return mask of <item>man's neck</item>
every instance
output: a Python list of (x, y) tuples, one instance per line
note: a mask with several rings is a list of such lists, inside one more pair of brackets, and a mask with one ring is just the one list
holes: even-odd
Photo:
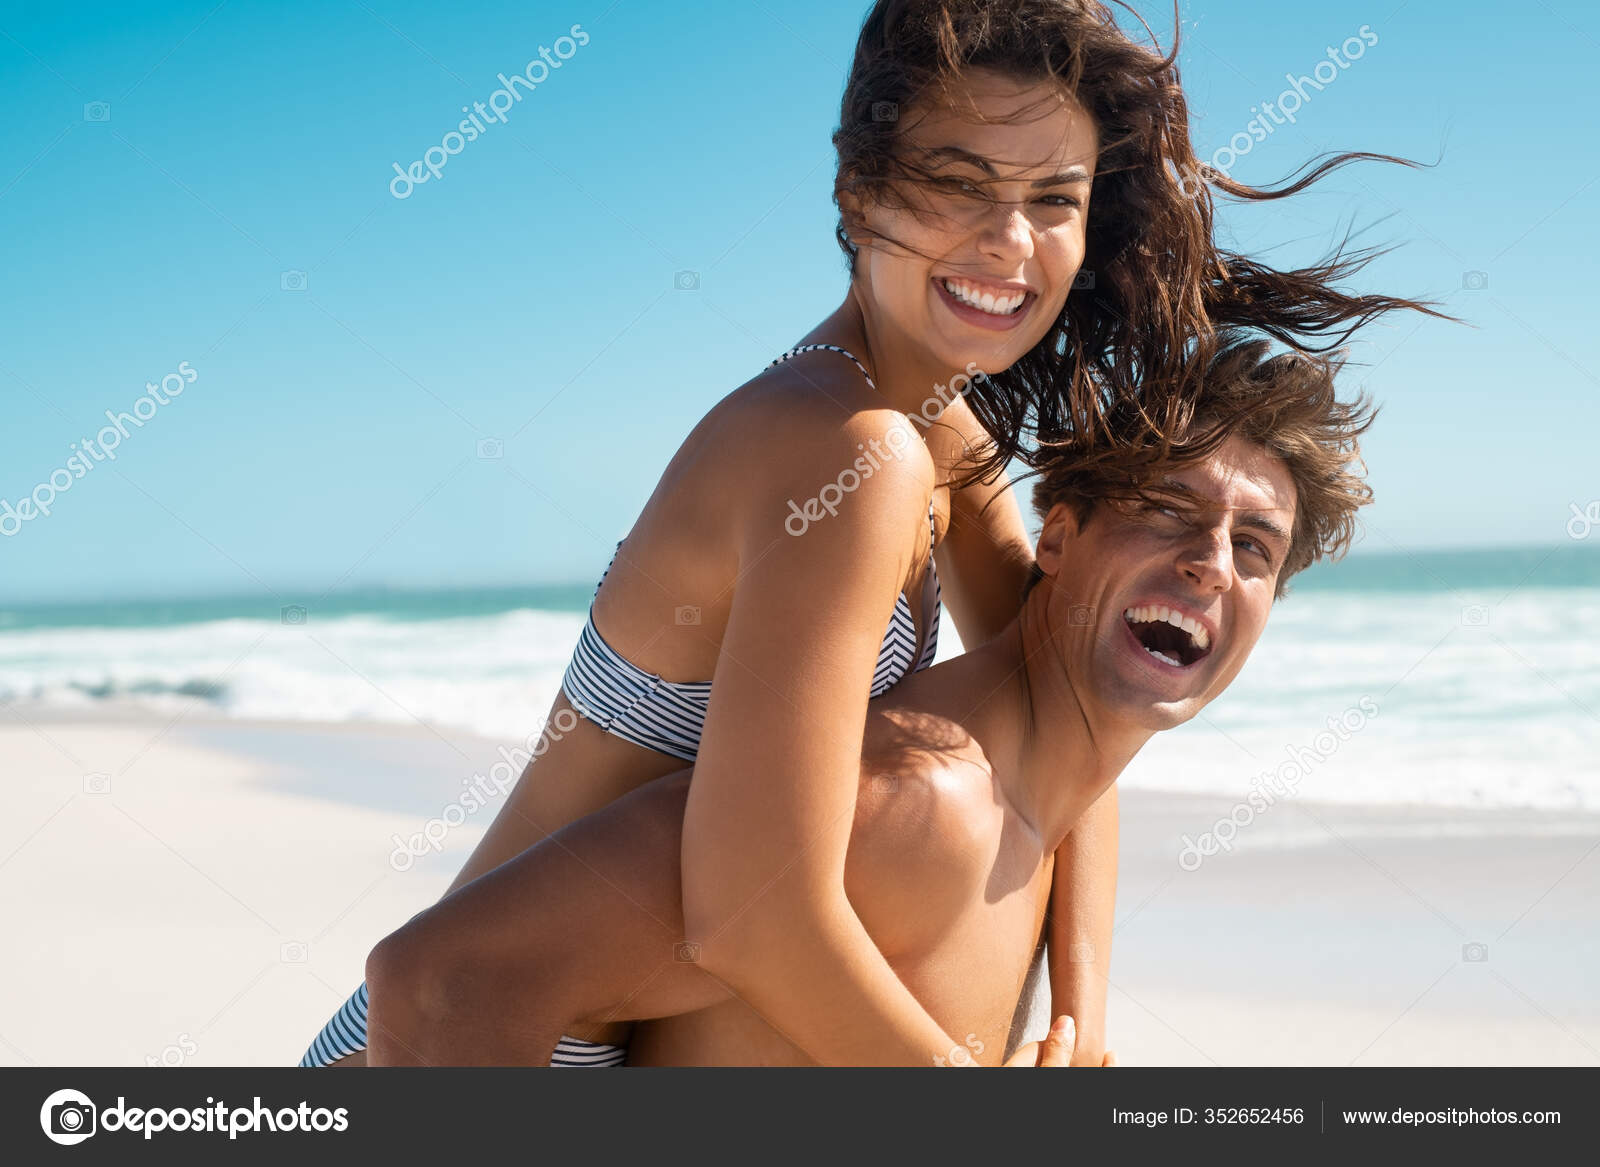
[(1113, 716), (1095, 699), (1070, 661), (1086, 666), (1090, 653), (1071, 651), (1070, 638), (1092, 635), (1090, 628), (1053, 625), (1044, 583), (1032, 591), (1016, 619), (996, 638), (967, 655), (976, 676), (995, 687), (975, 716), (985, 723), (986, 748), (997, 780), (1013, 805), (1053, 851), (1079, 818), (1112, 784), (1151, 735), (1151, 731)]

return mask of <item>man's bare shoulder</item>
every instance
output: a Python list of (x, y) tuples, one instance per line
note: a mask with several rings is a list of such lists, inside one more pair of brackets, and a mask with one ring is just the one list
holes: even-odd
[(975, 871), (986, 851), (991, 858), (1005, 824), (1006, 806), (999, 793), (992, 766), (981, 747), (961, 725), (944, 716), (902, 709), (874, 710), (869, 716), (864, 745), (862, 787), (858, 797), (857, 830), (866, 829), (892, 847), (915, 847), (919, 861), (935, 863), (945, 874), (959, 875), (971, 865)]

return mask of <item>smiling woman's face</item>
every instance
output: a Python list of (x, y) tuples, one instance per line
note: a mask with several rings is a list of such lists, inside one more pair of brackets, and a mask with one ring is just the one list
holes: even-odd
[(1000, 372), (1036, 345), (1059, 316), (1084, 258), (1086, 223), (1099, 139), (1093, 120), (1053, 83), (1019, 81), (990, 71), (972, 71), (949, 107), (915, 107), (904, 114), (901, 142), (907, 160), (931, 180), (906, 184), (907, 209), (868, 205), (861, 212), (868, 236), (860, 240), (856, 281), (878, 330), (925, 352), (931, 361), (956, 370), (974, 364), (986, 373)]

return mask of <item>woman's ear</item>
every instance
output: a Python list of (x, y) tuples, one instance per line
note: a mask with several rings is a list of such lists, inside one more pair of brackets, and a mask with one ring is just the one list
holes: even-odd
[(1036, 546), (1035, 560), (1040, 570), (1047, 576), (1054, 576), (1059, 571), (1068, 541), (1077, 535), (1079, 529), (1074, 511), (1068, 504), (1057, 502), (1047, 513)]
[(849, 246), (853, 255), (858, 256), (863, 249), (860, 227), (863, 221), (863, 213), (861, 199), (852, 192), (841, 192), (838, 197), (838, 204), (840, 212), (839, 233), (841, 237)]

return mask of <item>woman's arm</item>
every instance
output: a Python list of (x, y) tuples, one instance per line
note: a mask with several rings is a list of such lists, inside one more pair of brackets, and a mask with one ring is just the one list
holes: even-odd
[(1092, 805), (1057, 849), (1054, 869), (1048, 938), (1052, 1015), (1068, 1014), (1075, 1019), (1077, 1036), (1073, 1065), (1102, 1066), (1105, 1052), (1105, 1010), (1115, 912), (1119, 821), (1117, 790), (1114, 784)]
[(684, 823), (683, 896), (687, 939), (699, 945), (701, 964), (816, 1062), (833, 1065), (932, 1065), (956, 1043), (923, 1009), (876, 948), (844, 894), (844, 862), (854, 816), (867, 702), (881, 639), (924, 532), (933, 466), (920, 447), (887, 461), (797, 534), (785, 530), (785, 516), (850, 466), (869, 441), (885, 445), (888, 426), (908, 424), (899, 414), (878, 410), (854, 414), (845, 426), (808, 417), (785, 427), (783, 447), (761, 451), (765, 484), (744, 500), (737, 520), (740, 566)]

